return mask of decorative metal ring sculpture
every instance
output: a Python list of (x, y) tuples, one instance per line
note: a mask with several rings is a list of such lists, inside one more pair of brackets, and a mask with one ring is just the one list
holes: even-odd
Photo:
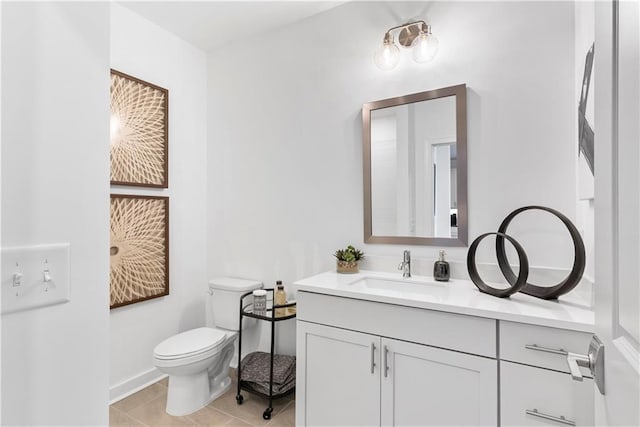
[[(526, 253), (521, 245), (512, 237), (502, 232), (490, 232), (481, 235), (472, 242), (467, 255), (467, 267), (471, 280), (478, 288), (482, 292), (501, 298), (507, 297), (519, 291), (526, 285), (529, 272), (529, 265)], [(510, 287), (505, 289), (499, 289), (491, 287), (482, 281), (478, 273), (475, 260), (475, 253), (480, 242), (489, 235), (496, 235), (496, 242), (499, 238), (504, 249), (504, 239), (510, 240), (517, 252), (519, 259), (519, 273), (517, 278), (511, 269), (510, 271), (514, 280), (509, 281)]]
[[(514, 211), (507, 216), (502, 222), (499, 227), (496, 239), (496, 253), (499, 267), (509, 284), (514, 285), (520, 278), (520, 274), (517, 278), (508, 262), (505, 250), (504, 237), (510, 237), (505, 234), (508, 226), (515, 216), (524, 211), (531, 210), (542, 210), (550, 213), (556, 216), (567, 228), (573, 241), (574, 247), (574, 260), (572, 270), (564, 280), (557, 284), (549, 287), (539, 286), (527, 282), (521, 290), (524, 293), (543, 299), (554, 299), (570, 291), (575, 288), (581, 279), (584, 272), (586, 259), (585, 248), (583, 241), (575, 225), (563, 214), (551, 208), (540, 206), (525, 206)], [(514, 240), (508, 239), (515, 246)]]

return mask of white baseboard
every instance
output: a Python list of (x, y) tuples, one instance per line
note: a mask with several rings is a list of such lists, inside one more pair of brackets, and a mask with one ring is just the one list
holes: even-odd
[(121, 400), (138, 391), (146, 387), (163, 379), (169, 375), (164, 374), (155, 368), (152, 369), (118, 384), (110, 387), (109, 393), (110, 405)]

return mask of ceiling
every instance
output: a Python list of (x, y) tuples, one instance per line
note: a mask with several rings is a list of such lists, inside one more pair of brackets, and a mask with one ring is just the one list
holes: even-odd
[(230, 42), (248, 38), (267, 31), (290, 24), (345, 3), (345, 1), (129, 1), (123, 0), (117, 2), (205, 51), (209, 51)]

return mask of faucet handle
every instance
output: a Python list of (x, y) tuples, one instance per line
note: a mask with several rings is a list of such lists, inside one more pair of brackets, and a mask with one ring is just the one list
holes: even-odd
[(405, 263), (404, 261), (400, 263), (399, 264), (397, 268), (398, 270), (402, 271), (404, 268)]

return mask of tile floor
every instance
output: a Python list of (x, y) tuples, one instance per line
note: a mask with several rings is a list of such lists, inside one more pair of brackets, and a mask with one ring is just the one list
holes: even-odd
[(110, 406), (110, 426), (146, 426), (153, 427), (176, 426), (236, 426), (240, 427), (249, 426), (289, 427), (295, 425), (295, 394), (278, 399), (273, 401), (273, 412), (270, 420), (264, 420), (262, 416), (263, 412), (268, 405), (268, 400), (247, 392), (242, 392), (244, 400), (242, 405), (237, 405), (235, 398), (236, 390), (235, 376), (232, 375), (233, 382), (230, 391), (202, 409), (188, 416), (176, 417), (168, 415), (165, 411), (167, 392), (167, 378), (154, 384)]

